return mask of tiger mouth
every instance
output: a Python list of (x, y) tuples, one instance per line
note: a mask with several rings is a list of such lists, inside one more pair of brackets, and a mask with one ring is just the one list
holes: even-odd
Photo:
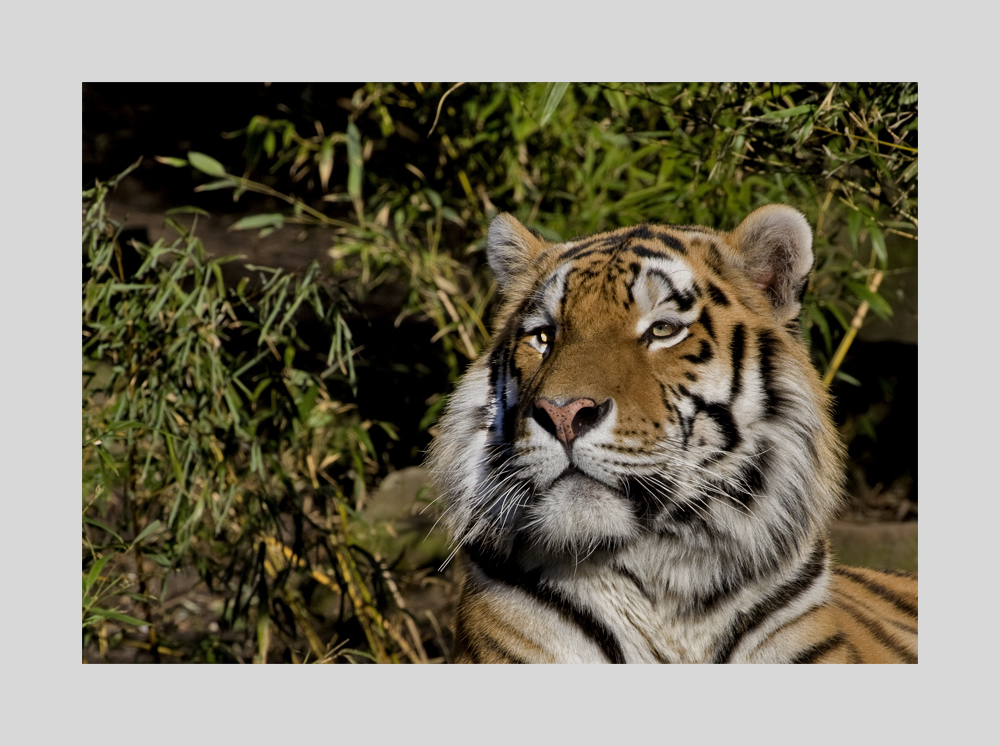
[(579, 491), (581, 497), (589, 497), (597, 490), (607, 493), (611, 493), (617, 497), (626, 498), (625, 493), (619, 488), (583, 472), (572, 465), (566, 468), (548, 487), (546, 491), (550, 491), (558, 487), (566, 489)]

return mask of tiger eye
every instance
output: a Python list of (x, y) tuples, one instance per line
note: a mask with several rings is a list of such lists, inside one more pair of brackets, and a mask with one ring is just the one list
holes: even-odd
[(652, 326), (652, 333), (654, 337), (664, 338), (672, 336), (679, 330), (679, 326), (668, 322), (658, 322)]

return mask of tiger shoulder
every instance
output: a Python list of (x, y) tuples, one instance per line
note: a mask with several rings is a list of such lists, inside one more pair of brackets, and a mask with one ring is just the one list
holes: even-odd
[(917, 662), (917, 579), (912, 574), (836, 566), (832, 561), (827, 531), (842, 497), (843, 449), (833, 425), (830, 399), (811, 363), (797, 322), (813, 261), (811, 229), (800, 212), (775, 204), (754, 211), (729, 233), (706, 227), (645, 224), (554, 244), (503, 213), (489, 225), (487, 255), (502, 292), (490, 347), (470, 367), (448, 402), (428, 459), (464, 576), (456, 615), (455, 662), (862, 663)]

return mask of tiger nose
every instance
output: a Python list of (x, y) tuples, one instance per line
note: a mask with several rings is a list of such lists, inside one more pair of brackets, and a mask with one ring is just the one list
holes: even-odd
[(574, 439), (600, 422), (609, 410), (609, 400), (599, 406), (590, 398), (580, 398), (563, 405), (541, 398), (535, 401), (533, 416), (538, 423), (567, 445)]

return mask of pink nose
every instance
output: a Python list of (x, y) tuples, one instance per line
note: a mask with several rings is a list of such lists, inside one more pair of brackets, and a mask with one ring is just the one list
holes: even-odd
[[(535, 402), (535, 406), (546, 413), (555, 427), (555, 433), (558, 439), (567, 445), (584, 430), (591, 425), (596, 418), (596, 403), (588, 398), (576, 399), (565, 405), (560, 406), (540, 398)], [(588, 412), (580, 417), (580, 410), (595, 409), (594, 413)], [(587, 413), (595, 416), (587, 417)]]

